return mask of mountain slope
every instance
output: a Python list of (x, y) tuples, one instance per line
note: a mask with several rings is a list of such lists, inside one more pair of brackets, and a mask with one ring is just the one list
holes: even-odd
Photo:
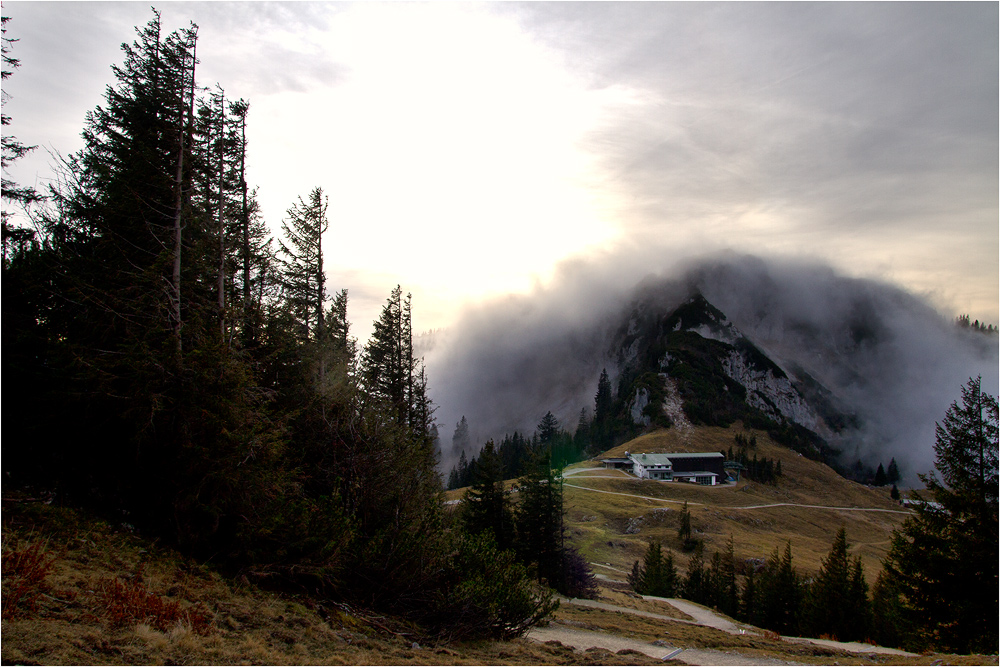
[[(824, 389), (810, 377), (810, 385), (818, 388), (812, 395), (820, 406), (817, 410), (804, 396), (797, 383), (698, 292), (667, 314), (642, 302), (637, 303), (614, 343), (617, 353), (618, 398), (634, 421), (646, 426), (653, 422), (666, 426), (679, 417), (700, 425), (727, 426), (738, 419), (749, 425), (769, 430), (774, 438), (799, 451), (816, 458), (832, 460), (833, 454), (823, 436), (830, 437), (849, 417), (840, 414), (823, 398)], [(685, 414), (664, 420), (670, 406), (679, 401)]]
[[(779, 414), (826, 441), (828, 448), (840, 451), (843, 466), (852, 467), (859, 461), (871, 468), (895, 458), (905, 479), (913, 482), (933, 465), (934, 427), (970, 376), (982, 375), (985, 390), (996, 395), (1000, 380), (997, 338), (961, 330), (921, 298), (886, 283), (843, 276), (820, 264), (728, 254), (692, 261), (685, 267), (626, 288), (616, 285), (608, 266), (576, 264), (531, 293), (477, 304), (437, 340), (427, 357), (431, 388), (446, 444), (450, 428), (465, 415), (476, 443), (515, 431), (529, 434), (547, 411), (552, 411), (565, 428), (573, 428), (583, 407), (592, 412), (601, 368), (611, 371), (627, 360), (636, 361), (635, 374), (626, 380), (627, 415), (642, 426), (677, 424), (682, 391), (707, 391), (699, 421), (723, 424), (735, 418), (754, 420), (744, 403), (763, 416)], [(675, 344), (687, 367), (715, 358), (701, 388), (677, 383), (677, 396), (658, 377), (666, 349), (655, 345), (673, 330), (663, 321), (699, 293), (713, 309), (681, 314)], [(728, 398), (734, 376), (751, 397)], [(446, 471), (459, 457), (446, 445), (442, 453)], [(812, 436), (790, 426), (803, 451)], [(781, 371), (758, 363), (757, 350)], [(722, 365), (734, 349), (740, 356)], [(665, 399), (669, 409), (658, 415)], [(800, 399), (809, 409), (800, 412)]]
[(750, 454), (781, 461), (783, 474), (773, 485), (742, 480), (735, 485), (714, 487), (636, 479), (622, 471), (601, 470), (598, 459), (570, 466), (566, 480), (567, 524), (572, 542), (592, 562), (604, 565), (594, 571), (623, 581), (635, 560), (641, 560), (648, 543), (657, 540), (677, 554), (679, 568), (684, 569), (690, 554), (684, 554), (677, 532), (681, 506), (688, 501), (695, 535), (704, 541), (706, 555), (722, 550), (732, 535), (737, 559), (762, 559), (791, 542), (796, 567), (807, 573), (818, 571), (821, 559), (827, 555), (834, 533), (844, 525), (854, 554), (861, 555), (867, 578), (873, 583), (889, 545), (890, 533), (904, 521), (907, 512), (889, 497), (888, 488), (870, 488), (843, 478), (830, 467), (792, 451), (773, 441), (764, 431), (745, 429), (740, 421), (729, 427), (695, 427), (686, 435), (673, 428), (654, 431), (605, 452), (599, 458), (624, 455), (624, 451), (654, 453), (697, 451), (725, 451), (734, 445), (736, 435), (754, 435), (757, 444)]

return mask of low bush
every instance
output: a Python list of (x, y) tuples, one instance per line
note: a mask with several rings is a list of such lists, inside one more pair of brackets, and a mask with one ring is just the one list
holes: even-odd
[(119, 579), (109, 579), (101, 580), (98, 585), (96, 594), (98, 607), (110, 625), (116, 627), (142, 623), (164, 632), (179, 623), (188, 626), (196, 633), (204, 635), (210, 633), (210, 624), (206, 614), (194, 609), (183, 610), (178, 602), (168, 601), (149, 591), (138, 582), (125, 583)]
[(35, 611), (38, 599), (46, 590), (45, 579), (59, 557), (48, 550), (46, 541), (36, 539), (16, 544), (13, 548), (4, 550), (2, 556), (2, 618), (6, 620)]

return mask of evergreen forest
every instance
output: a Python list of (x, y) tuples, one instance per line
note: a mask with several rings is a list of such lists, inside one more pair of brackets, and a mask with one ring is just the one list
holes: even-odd
[[(551, 610), (552, 569), (529, 567), (510, 544), (455, 524), (443, 510), (432, 406), (424, 363), (413, 354), (412, 299), (398, 286), (388, 295), (370, 340), (361, 347), (351, 334), (348, 291), (327, 284), (323, 248), (330, 226), (327, 195), (316, 185), (289, 204), (280, 239), (271, 238), (247, 170), (249, 101), (229, 97), (221, 85), (206, 87), (197, 79), (197, 25), (169, 31), (156, 11), (124, 50), (102, 101), (83, 121), (83, 149), (61, 160), (59, 181), (42, 193), (3, 180), (3, 358), (9, 390), (5, 399), (4, 487), (54, 494), (55, 502), (89, 508), (258, 585), (296, 590), (402, 615), (448, 636), (516, 636)], [(558, 523), (534, 530), (532, 545), (555, 539), (547, 549), (561, 558), (562, 538), (551, 531)], [(4, 167), (33, 149), (4, 134)], [(19, 65), (4, 34), (4, 79)], [(16, 224), (7, 209), (19, 204), (29, 210), (30, 225)], [(552, 517), (562, 516), (561, 496), (543, 498)], [(553, 478), (549, 469), (541, 473), (541, 485)]]

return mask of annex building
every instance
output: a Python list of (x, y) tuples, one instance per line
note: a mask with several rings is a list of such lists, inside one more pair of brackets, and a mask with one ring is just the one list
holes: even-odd
[(627, 452), (625, 457), (602, 459), (606, 468), (627, 470), (638, 478), (668, 481), (676, 481), (708, 485), (717, 485), (727, 478), (724, 470), (725, 456), (718, 452), (676, 453), (641, 453), (635, 454)]

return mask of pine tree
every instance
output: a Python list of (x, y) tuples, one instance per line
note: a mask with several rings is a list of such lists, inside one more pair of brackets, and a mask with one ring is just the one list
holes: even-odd
[[(7, 268), (8, 245), (18, 248), (23, 253), (24, 247), (34, 236), (31, 229), (10, 225), (12, 213), (8, 207), (13, 204), (25, 206), (41, 200), (40, 195), (31, 187), (20, 186), (7, 177), (9, 168), (16, 161), (36, 148), (36, 146), (27, 146), (20, 142), (6, 129), (13, 120), (6, 114), (0, 114), (4, 130), (2, 138), (2, 198), (4, 205), (2, 213), (2, 230), (3, 266)], [(19, 40), (7, 37), (7, 24), (10, 17), (2, 17), (2, 79), (6, 81), (20, 65), (20, 61), (11, 55), (13, 43)], [(3, 106), (7, 103), (9, 96), (6, 90), (1, 93)]]
[(630, 572), (627, 576), (627, 581), (633, 590), (641, 594), (643, 586), (642, 581), (643, 569), (639, 562), (640, 561), (634, 561), (633, 566)]
[(452, 453), (462, 453), (471, 447), (472, 443), (470, 434), (468, 421), (464, 415), (456, 425), (452, 438)]
[(458, 482), (455, 488), (459, 488), (469, 486), (470, 482), (470, 479), (468, 463), (465, 452), (463, 450), (460, 454), (459, 461), (457, 465), (457, 474)]
[(845, 529), (841, 528), (836, 535), (829, 554), (823, 561), (820, 571), (810, 590), (808, 606), (808, 625), (815, 637), (825, 633), (842, 641), (850, 641), (864, 639), (868, 630), (867, 624), (868, 612), (867, 587), (864, 583), (863, 572), (859, 557), (852, 563), (848, 555), (848, 546)]
[(998, 410), (996, 398), (982, 391), (980, 378), (974, 378), (962, 388), (961, 403), (954, 401), (936, 430), (935, 465), (942, 478), (933, 473), (920, 476), (935, 502), (916, 505), (914, 514), (894, 533), (890, 550), (883, 563), (887, 579), (885, 589), (894, 597), (892, 606), (902, 608), (898, 625), (891, 634), (901, 637), (906, 646), (919, 650), (930, 648), (955, 652), (994, 651), (997, 643), (998, 516), (997, 503)]
[(895, 458), (892, 458), (886, 472), (886, 479), (887, 483), (895, 485), (899, 482), (901, 478)]
[(885, 486), (887, 483), (887, 476), (885, 471), (880, 461), (874, 477), (873, 485), (879, 487)]
[(282, 221), (282, 229), (286, 240), (279, 240), (279, 252), (282, 257), (282, 280), (285, 296), (300, 327), (300, 334), (302, 342), (323, 339), (326, 295), (323, 259), (322, 238), (329, 225), (326, 213), (329, 204), (321, 188), (316, 187), (310, 193), (306, 202), (300, 196), (298, 202), (288, 209), (286, 219)]
[(748, 623), (755, 625), (761, 625), (760, 617), (758, 607), (758, 597), (755, 570), (749, 569), (744, 577), (744, 583), (740, 597), (739, 618)]
[(696, 546), (697, 541), (692, 539), (692, 529), (690, 512), (687, 505), (687, 501), (685, 501), (680, 513), (678, 531), (678, 538), (681, 542), (684, 550), (688, 551)]
[(524, 561), (536, 564), (538, 581), (547, 580), (552, 587), (560, 589), (562, 580), (561, 566), (564, 537), (562, 483), (561, 471), (553, 468), (551, 454), (548, 449), (540, 449), (529, 466), (527, 474), (519, 481), (520, 501), (516, 514), (518, 551)]
[(683, 588), (684, 592), (684, 597), (695, 602), (702, 603), (707, 603), (709, 598), (708, 589), (707, 573), (705, 571), (702, 550), (700, 546), (696, 549), (688, 564), (688, 571), (685, 579)]
[(610, 381), (606, 369), (602, 369), (595, 398), (595, 409), (592, 430), (592, 436), (597, 450), (604, 450), (611, 446), (613, 438), (613, 425), (612, 421), (613, 399)]
[(551, 411), (548, 411), (539, 423), (537, 427), (538, 438), (541, 446), (551, 446), (560, 432), (560, 426), (558, 421), (554, 416)]
[(732, 617), (737, 616), (739, 605), (739, 590), (736, 575), (736, 563), (733, 538), (731, 535), (724, 552), (721, 556), (718, 587), (716, 596), (718, 608), (726, 614)]
[(467, 532), (474, 535), (488, 530), (493, 536), (497, 546), (501, 551), (513, 547), (514, 524), (509, 492), (505, 490), (503, 469), (493, 441), (489, 440), (484, 446), (477, 460), (476, 477), (471, 487), (466, 491), (461, 508), (462, 523)]
[(642, 594), (660, 596), (664, 578), (662, 550), (661, 546), (659, 542), (650, 542), (647, 547), (641, 572), (640, 585), (636, 590)]

